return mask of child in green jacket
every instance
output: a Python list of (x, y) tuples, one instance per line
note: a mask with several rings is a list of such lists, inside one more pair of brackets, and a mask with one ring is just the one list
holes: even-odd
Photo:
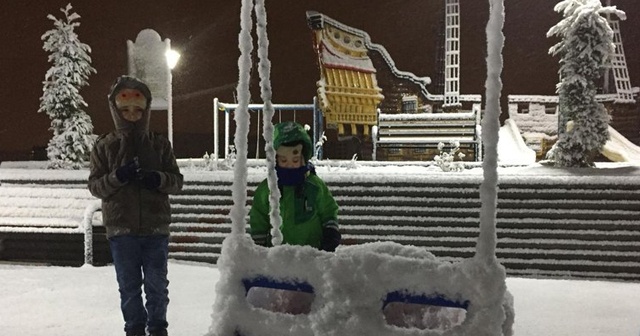
[[(309, 161), (312, 155), (312, 141), (302, 125), (292, 122), (284, 122), (275, 125), (273, 145), (276, 152), (276, 172), (278, 179), (278, 186), (281, 192), (280, 205), (280, 212), (282, 219), (281, 231), (283, 236), (283, 244), (298, 245), (308, 245), (326, 251), (334, 251), (340, 243), (341, 237), (337, 221), (338, 206), (326, 185), (315, 173), (314, 169)], [(251, 237), (256, 244), (268, 247), (272, 246), (271, 242), (269, 213), (270, 207), (269, 201), (270, 193), (266, 178), (256, 189), (250, 214)]]

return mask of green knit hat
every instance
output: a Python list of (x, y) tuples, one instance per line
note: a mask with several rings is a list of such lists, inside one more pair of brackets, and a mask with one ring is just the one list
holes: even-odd
[(312, 155), (312, 141), (303, 126), (295, 122), (288, 121), (277, 124), (274, 126), (273, 141), (273, 146), (276, 151), (282, 145), (294, 145), (300, 143), (303, 145), (302, 155), (307, 163), (311, 159)]

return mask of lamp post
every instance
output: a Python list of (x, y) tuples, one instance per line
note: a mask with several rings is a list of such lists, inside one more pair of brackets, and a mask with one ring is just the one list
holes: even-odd
[(180, 54), (176, 51), (170, 48), (170, 40), (166, 38), (167, 48), (165, 55), (168, 68), (167, 74), (168, 76), (167, 84), (168, 82), (167, 93), (167, 113), (168, 139), (173, 146), (173, 125), (172, 116), (173, 112), (172, 103), (172, 70), (175, 66), (180, 58)]
[(163, 41), (158, 33), (151, 29), (144, 29), (137, 36), (135, 42), (127, 40), (129, 74), (137, 77), (144, 81), (148, 86), (154, 99), (153, 98), (150, 110), (167, 110), (167, 134), (169, 140), (173, 146), (172, 99), (172, 70), (178, 62), (180, 54), (171, 48), (170, 38)]

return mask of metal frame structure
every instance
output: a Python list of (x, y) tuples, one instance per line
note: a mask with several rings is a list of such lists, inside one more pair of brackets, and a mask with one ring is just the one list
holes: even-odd
[[(229, 114), (238, 108), (239, 104), (233, 104), (220, 102), (218, 98), (214, 98), (213, 102), (214, 130), (214, 149), (213, 154), (215, 159), (220, 158), (219, 147), (219, 111), (225, 112), (224, 119), (224, 154), (223, 158), (225, 159), (229, 156), (230, 142), (229, 134), (230, 126), (230, 119)], [(272, 104), (274, 110), (280, 112), (285, 111), (294, 113), (294, 122), (296, 117), (295, 113), (298, 111), (311, 111), (313, 115), (312, 138), (315, 145), (322, 137), (323, 129), (323, 124), (321, 112), (318, 108), (316, 96), (311, 104)], [(260, 113), (264, 108), (264, 104), (249, 104), (248, 109), (255, 112)], [(259, 150), (259, 145), (260, 137), (258, 137), (256, 144), (256, 157)], [(258, 127), (260, 127), (260, 118), (258, 118)], [(319, 153), (317, 158), (321, 158), (321, 153)]]
[(443, 107), (448, 108), (455, 108), (460, 106), (460, 84), (459, 86), (460, 78), (460, 11), (459, 0), (446, 0), (445, 7), (445, 64), (444, 103)]

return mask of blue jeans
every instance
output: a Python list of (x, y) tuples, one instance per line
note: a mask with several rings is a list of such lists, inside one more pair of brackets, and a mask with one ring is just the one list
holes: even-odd
[[(151, 235), (145, 236), (123, 235), (110, 238), (109, 242), (116, 272), (121, 302), (121, 309), (125, 323), (124, 331), (142, 331), (147, 327), (149, 331), (154, 331), (166, 329), (168, 325), (166, 317), (169, 300), (168, 295), (167, 263), (168, 259), (168, 235)], [(143, 306), (142, 287), (143, 283), (146, 301)]]

